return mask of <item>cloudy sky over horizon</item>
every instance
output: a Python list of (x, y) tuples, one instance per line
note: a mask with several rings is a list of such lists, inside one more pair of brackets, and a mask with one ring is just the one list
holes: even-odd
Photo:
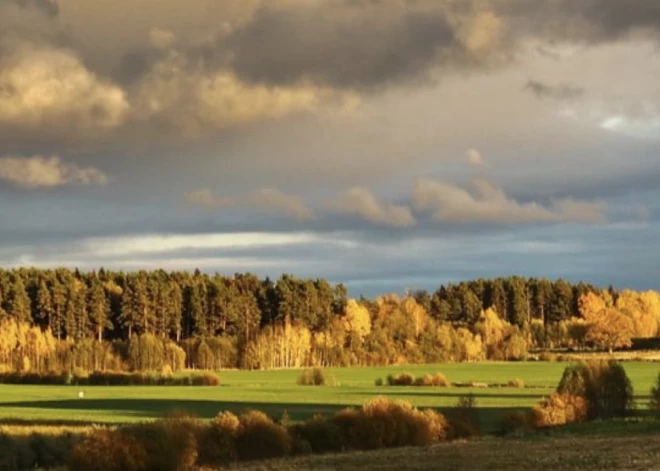
[(0, 0), (0, 265), (127, 269), (156, 268), (231, 273), (248, 271), (277, 278), (282, 272), (346, 282), (354, 295), (437, 287), (440, 283), (501, 275), (543, 276), (640, 289), (660, 288), (658, 239), (660, 232), (660, 4), (657, 0), (309, 0), (117, 0), (108, 3), (83, 0)]

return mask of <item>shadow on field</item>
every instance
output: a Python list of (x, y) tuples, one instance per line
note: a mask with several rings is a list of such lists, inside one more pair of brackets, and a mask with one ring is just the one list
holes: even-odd
[[(185, 411), (201, 419), (210, 419), (216, 416), (219, 412), (229, 410), (235, 413), (239, 413), (252, 409), (260, 410), (276, 420), (280, 419), (285, 411), (290, 419), (295, 422), (309, 419), (316, 415), (329, 416), (349, 406), (336, 404), (255, 403), (236, 401), (175, 400), (153, 399), (74, 399), (72, 400), (42, 401), (30, 401), (6, 403), (0, 403), (0, 407), (40, 409), (56, 411), (62, 419), (36, 421), (30, 420), (31, 425), (37, 422), (48, 424), (66, 422), (67, 411), (73, 413), (83, 411), (92, 412), (101, 417), (107, 415), (108, 419), (117, 415), (147, 420), (166, 416), (169, 411)], [(492, 431), (496, 429), (498, 421), (504, 416), (513, 411), (526, 409), (518, 407), (478, 407), (478, 412), (484, 431)], [(443, 413), (449, 413), (453, 407), (438, 407), (437, 410)], [(101, 420), (88, 420), (87, 423), (103, 423), (116, 421), (99, 419)]]
[(279, 419), (285, 411), (291, 420), (301, 420), (309, 418), (315, 414), (330, 415), (340, 410), (346, 406), (327, 404), (261, 403), (234, 401), (236, 402), (222, 401), (173, 399), (72, 399), (70, 400), (40, 401), (29, 401), (0, 403), (0, 407), (43, 409), (61, 411), (62, 416), (66, 418), (66, 411), (87, 411), (97, 413), (102, 416), (105, 411), (108, 416), (119, 415), (148, 419), (165, 416), (169, 412), (179, 410), (186, 411), (202, 419), (209, 419), (214, 417), (221, 411), (229, 410), (238, 413), (252, 409), (261, 410), (275, 419)]
[[(417, 397), (432, 397), (458, 398), (470, 395), (474, 396), (478, 403), (480, 400), (497, 399), (540, 399), (548, 394), (534, 393), (527, 394), (521, 393), (504, 394), (500, 393), (488, 394), (480, 394), (483, 390), (476, 391), (472, 390), (451, 389), (447, 392), (443, 390), (434, 389), (426, 391), (398, 391), (394, 390), (388, 391), (380, 391), (375, 395), (382, 396), (404, 397), (408, 396)], [(346, 392), (345, 395), (360, 395), (363, 393), (358, 393)]]

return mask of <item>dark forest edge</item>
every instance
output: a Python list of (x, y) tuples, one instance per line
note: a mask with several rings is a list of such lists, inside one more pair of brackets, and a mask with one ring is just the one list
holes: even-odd
[(387, 294), (374, 299), (348, 299), (345, 285), (284, 275), (275, 281), (250, 274), (227, 276), (185, 272), (145, 271), (130, 273), (108, 271), (48, 270), (26, 268), (0, 271), (0, 371), (71, 373), (99, 371), (155, 371), (167, 374), (189, 368), (212, 371), (227, 368), (258, 369), (304, 367), (370, 366), (403, 363), (435, 363), (489, 360), (523, 360), (531, 349), (609, 350), (630, 347), (634, 338), (650, 341), (657, 336), (660, 319), (660, 297), (657, 292), (602, 290), (589, 284), (516, 277), (472, 281), (440, 286), (435, 292), (413, 291), (404, 296)]

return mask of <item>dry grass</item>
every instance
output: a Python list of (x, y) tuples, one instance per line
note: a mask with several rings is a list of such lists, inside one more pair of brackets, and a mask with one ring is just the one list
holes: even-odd
[(643, 440), (638, 437), (594, 438), (561, 438), (537, 440), (487, 438), (468, 442), (442, 444), (427, 448), (409, 448), (306, 457), (242, 465), (232, 469), (247, 471), (269, 471), (316, 470), (320, 471), (341, 470), (390, 470), (419, 471), (431, 469), (473, 470), (507, 470), (528, 471), (546, 469), (567, 471), (615, 469), (620, 470), (634, 470), (655, 469), (660, 461), (660, 436), (645, 436)]
[[(42, 425), (27, 425), (0, 425), (0, 434), (5, 434), (15, 437), (28, 436), (34, 434), (54, 437), (69, 434), (80, 435), (84, 435), (99, 427), (91, 425), (64, 425), (60, 426)], [(103, 426), (104, 429), (109, 427)]]

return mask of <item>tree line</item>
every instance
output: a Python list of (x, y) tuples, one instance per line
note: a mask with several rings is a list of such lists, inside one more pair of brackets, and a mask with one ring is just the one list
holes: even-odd
[[(411, 291), (404, 296), (384, 295), (374, 299), (348, 299), (346, 286), (321, 279), (302, 279), (286, 274), (274, 281), (247, 273), (228, 276), (195, 272), (138, 271), (129, 273), (102, 269), (88, 272), (65, 269), (47, 270), (25, 268), (0, 271), (0, 320), (4, 321), (0, 343), (0, 361), (12, 368), (51, 368), (57, 351), (59, 368), (75, 366), (87, 369), (143, 369), (145, 363), (152, 369), (164, 364), (210, 369), (229, 367), (261, 368), (385, 364), (401, 362), (469, 361), (487, 358), (508, 359), (523, 357), (529, 348), (586, 347), (614, 348), (628, 345), (631, 336), (656, 336), (660, 312), (655, 312), (657, 293), (618, 292), (612, 288), (601, 290), (589, 284), (516, 277), (468, 281), (439, 287), (435, 292)], [(624, 326), (629, 335), (624, 340), (594, 330), (597, 323)], [(22, 347), (37, 341), (38, 334), (43, 336), (41, 349)], [(29, 355), (17, 353), (24, 350), (41, 352)]]

